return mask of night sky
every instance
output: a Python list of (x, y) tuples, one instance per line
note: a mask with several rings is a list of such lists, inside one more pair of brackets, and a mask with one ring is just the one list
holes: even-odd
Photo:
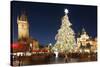
[(21, 15), (21, 12), (24, 11), (25, 11), (28, 17), (29, 28), (29, 32), (31, 37), (37, 39), (41, 44), (45, 45), (50, 43), (54, 44), (56, 42), (55, 39), (55, 35), (57, 34), (57, 30), (60, 28), (61, 22), (61, 18), (64, 16), (65, 12), (64, 14), (64, 9), (68, 8), (67, 9), (69, 10), (69, 14), (68, 14), (70, 22), (72, 23), (72, 29), (74, 30), (75, 34), (76, 37), (79, 31), (80, 33), (83, 27), (84, 27), (87, 32), (89, 35), (89, 36), (93, 37), (97, 37), (97, 7), (95, 6), (85, 6), (79, 5), (63, 4), (58, 4), (44, 3), (28, 2), (24, 2), (12, 1), (11, 4), (11, 20), (12, 26), (13, 32), (12, 30), (13, 36), (12, 34), (13, 38), (13, 41), (17, 41), (18, 37), (17, 20), (17, 16)]

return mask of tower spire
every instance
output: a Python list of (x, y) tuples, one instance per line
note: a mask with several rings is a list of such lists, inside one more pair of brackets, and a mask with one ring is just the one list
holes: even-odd
[(86, 31), (84, 27), (82, 30), (82, 34), (86, 34)]
[(26, 12), (24, 11), (22, 11), (20, 17), (19, 15), (19, 20), (23, 21), (27, 21), (27, 19)]
[(83, 27), (82, 32), (85, 32), (85, 28), (84, 29)]

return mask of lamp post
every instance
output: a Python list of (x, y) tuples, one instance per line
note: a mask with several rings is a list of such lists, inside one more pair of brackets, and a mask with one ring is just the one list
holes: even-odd
[(29, 52), (32, 52), (32, 47), (33, 47), (32, 43), (30, 43), (29, 50)]
[(51, 53), (52, 46), (51, 42), (49, 45), (49, 50)]
[(54, 57), (58, 58), (58, 52), (56, 48), (54, 52), (56, 56)]

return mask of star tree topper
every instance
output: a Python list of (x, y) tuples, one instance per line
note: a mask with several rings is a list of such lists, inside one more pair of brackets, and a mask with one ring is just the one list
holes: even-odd
[(69, 13), (68, 9), (65, 9), (64, 11), (67, 15)]

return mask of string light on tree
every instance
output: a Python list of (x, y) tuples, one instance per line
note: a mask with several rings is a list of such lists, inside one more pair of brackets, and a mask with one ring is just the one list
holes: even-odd
[(57, 49), (58, 52), (67, 52), (71, 51), (74, 47), (74, 45), (76, 45), (75, 37), (73, 29), (71, 27), (72, 24), (70, 22), (67, 14), (69, 13), (68, 9), (66, 9), (64, 10), (65, 14), (62, 18), (61, 20), (62, 20), (60, 28), (58, 31), (58, 32), (55, 37), (56, 42), (53, 48), (53, 50)]

